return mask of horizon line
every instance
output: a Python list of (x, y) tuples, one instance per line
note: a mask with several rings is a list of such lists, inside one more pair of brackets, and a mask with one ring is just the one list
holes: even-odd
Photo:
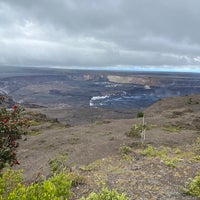
[(200, 69), (197, 69), (196, 67), (193, 69), (190, 68), (191, 66), (190, 67), (182, 66), (181, 69), (177, 67), (173, 67), (173, 68), (169, 66), (158, 67), (152, 66), (141, 67), (137, 67), (131, 66), (133, 67), (127, 66), (106, 66), (96, 67), (92, 66), (87, 67), (73, 66), (23, 66), (5, 65), (0, 67), (1, 70), (1, 67), (12, 68), (37, 68), (46, 69), (44, 68), (50, 69), (54, 69), (79, 70), (98, 71), (110, 71), (129, 72), (167, 72), (171, 72), (190, 73), (200, 73)]

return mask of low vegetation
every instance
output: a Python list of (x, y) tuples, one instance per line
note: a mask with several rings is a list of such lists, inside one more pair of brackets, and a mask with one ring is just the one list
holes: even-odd
[[(72, 173), (66, 173), (62, 172), (54, 175), (48, 179), (37, 183), (33, 183), (27, 186), (22, 183), (22, 171), (14, 171), (9, 169), (4, 172), (0, 178), (0, 200), (41, 200), (67, 200), (74, 195), (71, 191), (71, 187), (76, 187), (79, 185), (84, 184), (85, 180), (82, 176)], [(129, 200), (124, 193), (120, 194), (115, 190), (110, 190), (105, 187), (103, 187), (100, 192), (96, 193), (92, 192), (87, 197), (83, 197), (79, 200)]]
[(79, 200), (129, 200), (126, 196), (125, 194), (120, 194), (115, 190), (110, 190), (104, 187), (103, 187), (101, 191), (98, 193), (93, 193), (95, 192), (90, 193), (88, 197), (84, 198), (84, 197)]
[(169, 132), (179, 132), (183, 130), (183, 128), (179, 126), (166, 126), (162, 127), (162, 130)]
[(120, 154), (122, 159), (128, 161), (129, 160), (130, 161), (134, 160), (134, 157), (130, 154), (134, 151), (133, 150), (131, 147), (124, 145), (123, 144), (120, 148)]
[(45, 200), (66, 200), (70, 197), (71, 193), (70, 194), (71, 181), (66, 174), (62, 173), (53, 176), (49, 179), (38, 183), (34, 183), (27, 186), (26, 186), (21, 182), (22, 178), (22, 176), (19, 171), (15, 171), (7, 170), (4, 174), (0, 179), (1, 190), (0, 191), (0, 199), (11, 200), (29, 200), (27, 199), (38, 200), (40, 199)]
[(200, 198), (200, 171), (192, 180), (191, 178), (187, 184), (186, 182), (186, 188), (185, 186), (184, 192), (189, 195)]
[(146, 126), (142, 124), (135, 124), (131, 127), (130, 131), (126, 132), (126, 135), (129, 137), (140, 138), (141, 136), (142, 131), (147, 128), (146, 127)]
[(143, 118), (144, 117), (144, 113), (142, 112), (138, 112), (137, 114), (137, 118)]
[(140, 152), (143, 156), (152, 157), (156, 157), (160, 158), (163, 162), (165, 164), (170, 167), (174, 167), (176, 166), (175, 164), (179, 161), (179, 157), (178, 156), (170, 157), (167, 155), (167, 151), (166, 148), (164, 148), (160, 150), (156, 150), (151, 146), (149, 146), (143, 150), (140, 151)]
[(50, 160), (49, 161), (50, 170), (52, 174), (58, 174), (62, 172), (67, 166), (66, 167), (67, 158), (67, 154), (62, 154), (64, 155), (61, 155), (54, 159)]

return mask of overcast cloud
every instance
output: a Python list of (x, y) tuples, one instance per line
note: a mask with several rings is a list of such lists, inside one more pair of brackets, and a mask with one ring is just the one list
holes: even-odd
[(132, 68), (136, 67), (149, 68), (155, 67), (159, 68), (200, 69), (200, 0), (189, 0), (185, 1), (181, 0), (113, 0), (0, 0), (0, 66), (54, 66), (69, 67), (73, 68), (78, 67), (127, 67)]

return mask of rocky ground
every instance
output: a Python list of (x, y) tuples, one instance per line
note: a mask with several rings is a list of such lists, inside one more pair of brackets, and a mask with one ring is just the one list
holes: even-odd
[[(142, 118), (123, 119), (113, 119), (111, 115), (103, 115), (93, 119), (86, 120), (90, 113), (85, 111), (85, 121), (79, 123), (69, 123), (68, 119), (64, 120), (67, 110), (51, 111), (53, 110), (34, 109), (28, 110), (28, 114), (32, 119), (29, 135), (25, 136), (20, 142), (18, 150), (18, 157), (21, 164), (17, 167), (24, 170), (24, 179), (26, 182), (35, 181), (39, 178), (44, 177), (48, 177), (50, 173), (50, 169), (57, 170), (63, 166), (73, 176), (77, 176), (77, 181), (73, 188), (74, 195), (71, 199), (77, 199), (81, 196), (86, 195), (92, 191), (97, 191), (103, 182), (107, 187), (116, 189), (120, 192), (125, 192), (130, 199), (146, 200), (153, 199), (173, 200), (178, 199), (191, 200), (196, 198), (184, 194), (183, 189), (187, 181), (196, 175), (200, 168), (200, 126), (200, 95), (194, 95), (188, 96), (164, 99), (159, 101), (145, 110), (145, 122), (146, 126), (145, 139), (142, 146), (141, 139), (136, 137), (128, 137), (126, 133), (129, 132), (134, 125), (138, 125), (142, 123)], [(52, 119), (56, 117), (58, 120)]]

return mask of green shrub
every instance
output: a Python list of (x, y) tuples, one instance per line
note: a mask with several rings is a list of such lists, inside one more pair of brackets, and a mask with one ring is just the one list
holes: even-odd
[(35, 136), (41, 134), (41, 131), (36, 129), (31, 129), (33, 130), (29, 131), (28, 135)]
[(124, 145), (123, 144), (120, 148), (120, 154), (122, 159), (127, 161), (131, 161), (135, 158), (129, 153), (133, 152), (132, 148), (128, 146)]
[(37, 121), (33, 119), (31, 121), (30, 119), (30, 123), (29, 121), (30, 126), (37, 126), (41, 125), (41, 122)]
[(133, 151), (131, 147), (124, 145), (123, 144), (120, 148), (120, 151), (121, 155), (126, 155), (132, 152)]
[(138, 124), (136, 124), (132, 126), (130, 130), (131, 131), (126, 132), (126, 135), (129, 137), (133, 137), (140, 138), (141, 136), (142, 131), (143, 129), (143, 125), (141, 124), (136, 125)]
[(148, 147), (141, 151), (141, 154), (144, 156), (152, 157), (156, 157), (158, 155), (158, 151), (154, 150), (155, 149), (151, 146), (148, 146)]
[(87, 172), (85, 171), (89, 172), (92, 171), (97, 170), (97, 169), (101, 164), (100, 160), (96, 160), (95, 162), (88, 164), (90, 165), (81, 166), (78, 168), (82, 171), (83, 171)]
[(57, 174), (65, 170), (66, 166), (67, 158), (67, 154), (61, 154), (61, 155), (54, 159), (49, 161), (50, 162), (48, 162), (50, 166), (50, 170), (52, 173), (53, 174)]
[(137, 114), (137, 118), (140, 118), (144, 117), (144, 113), (142, 112), (138, 112)]
[(196, 141), (196, 145), (197, 143), (199, 146), (200, 142), (200, 137), (197, 137)]
[[(31, 185), (27, 187), (24, 185), (20, 183), (17, 184), (13, 190), (9, 193), (5, 199), (8, 200), (66, 200), (69, 198), (70, 194), (71, 180), (70, 182), (68, 176), (63, 173), (58, 174), (60, 175), (55, 175), (53, 176), (49, 179), (39, 183), (35, 184), (31, 184)], [(0, 199), (4, 199), (2, 197), (1, 195)]]
[(192, 104), (193, 100), (192, 102), (192, 98), (189, 98), (187, 103), (190, 104)]
[(143, 156), (152, 157), (159, 157), (163, 159), (166, 159), (167, 157), (167, 150), (164, 148), (160, 150), (158, 150), (154, 149), (151, 145), (149, 146), (140, 152)]
[(183, 130), (183, 128), (178, 126), (164, 126), (166, 127), (162, 127), (162, 130), (169, 132), (179, 132)]
[(186, 194), (200, 198), (200, 171), (197, 176), (194, 177), (194, 179), (191, 179), (186, 185), (186, 189), (185, 187), (184, 191)]
[(95, 192), (90, 193), (88, 197), (84, 198), (79, 199), (81, 200), (128, 200), (128, 199), (125, 194), (121, 193), (123, 194), (119, 194), (116, 190), (109, 190), (106, 188), (102, 188), (102, 190), (98, 193), (93, 193)]
[(164, 164), (168, 166), (169, 167), (173, 168), (177, 165), (174, 165), (178, 162), (178, 158), (174, 157), (176, 158), (170, 158), (166, 156), (163, 156), (163, 160)]
[(71, 182), (71, 186), (73, 187), (77, 187), (77, 186), (85, 184), (86, 180), (84, 176), (83, 176), (72, 172), (68, 174), (68, 178)]
[(14, 190), (17, 186), (17, 185), (21, 183), (22, 179), (22, 171), (18, 170), (14, 170), (8, 169), (1, 175), (0, 180), (0, 198), (1, 196), (4, 200), (8, 195), (8, 194)]

